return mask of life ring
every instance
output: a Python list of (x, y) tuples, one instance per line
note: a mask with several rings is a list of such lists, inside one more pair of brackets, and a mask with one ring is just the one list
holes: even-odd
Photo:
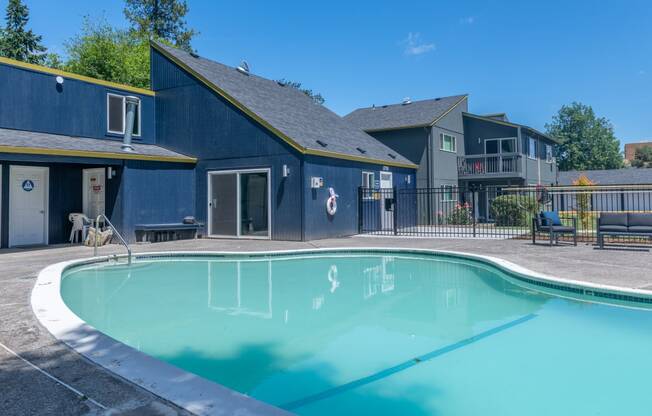
[(338, 195), (337, 195), (332, 187), (330, 187), (329, 190), (329, 195), (330, 195), (326, 202), (326, 208), (327, 212), (330, 216), (334, 216), (336, 214), (337, 210), (337, 199)]

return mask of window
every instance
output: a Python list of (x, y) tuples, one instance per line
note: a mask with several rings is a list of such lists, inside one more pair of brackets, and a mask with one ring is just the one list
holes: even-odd
[(547, 144), (545, 145), (546, 155), (546, 162), (548, 163), (552, 163), (553, 161), (553, 149), (551, 145)]
[(452, 152), (456, 152), (456, 137), (448, 134), (442, 133), (441, 136), (441, 145), (440, 149), (443, 151)]
[(502, 139), (491, 139), (485, 140), (485, 154), (511, 153), (516, 153), (516, 138), (504, 138)]
[(451, 202), (456, 200), (454, 197), (454, 186), (452, 185), (442, 185), (441, 189), (442, 191), (442, 202)]
[(364, 171), (362, 173), (362, 187), (367, 188), (374, 188), (375, 176), (376, 175), (372, 172), (368, 172)]
[[(108, 93), (107, 96), (107, 132), (114, 134), (125, 134), (126, 114), (126, 96)], [(140, 101), (137, 102), (134, 118), (134, 124), (132, 132), (133, 136), (140, 136), (141, 132), (141, 108)]]
[(528, 158), (532, 159), (536, 159), (537, 157), (537, 143), (535, 138), (529, 137), (528, 146)]

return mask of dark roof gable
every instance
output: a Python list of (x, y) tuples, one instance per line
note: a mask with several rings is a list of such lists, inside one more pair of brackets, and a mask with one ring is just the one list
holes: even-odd
[[(304, 93), (295, 88), (251, 74), (247, 75), (236, 69), (160, 43), (152, 42), (153, 48), (210, 88), (300, 152), (306, 154), (406, 167), (417, 167), (408, 160), (349, 123), (325, 107), (316, 103)], [(360, 152), (357, 148), (363, 149), (364, 153)]]
[(432, 125), (453, 108), (468, 97), (467, 95), (455, 95), (457, 96), (444, 97), (417, 101), (413, 101), (408, 104), (404, 104), (406, 103), (360, 108), (343, 117), (348, 121), (365, 131), (377, 131), (421, 127)]

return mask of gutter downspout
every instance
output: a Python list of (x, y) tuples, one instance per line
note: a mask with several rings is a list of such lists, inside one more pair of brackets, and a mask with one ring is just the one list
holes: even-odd
[(125, 97), (126, 105), (126, 118), (125, 133), (123, 139), (123, 143), (121, 147), (122, 151), (127, 152), (134, 152), (134, 149), (132, 145), (132, 137), (135, 118), (136, 107), (139, 102), (139, 98), (132, 96)]
[[(434, 159), (432, 152), (433, 147), (431, 142), (432, 140), (432, 127), (424, 127), (427, 133), (426, 152), (426, 164), (427, 186), (428, 189), (432, 188), (435, 179), (431, 177), (433, 174), (434, 170), (431, 165)], [(432, 226), (432, 210), (431, 203), (432, 203), (430, 195), (427, 193), (428, 198), (427, 199), (427, 224)], [(416, 184), (416, 173), (415, 175), (415, 184), (418, 188), (418, 184)]]

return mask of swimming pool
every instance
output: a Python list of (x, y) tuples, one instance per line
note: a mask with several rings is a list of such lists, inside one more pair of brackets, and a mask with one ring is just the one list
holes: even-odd
[(78, 317), (103, 333), (146, 354), (260, 400), (301, 415), (364, 414), (383, 415), (468, 415), (633, 414), (652, 406), (647, 381), (652, 365), (652, 312), (643, 308), (619, 307), (565, 297), (577, 295), (570, 290), (544, 294), (556, 288), (533, 285), (484, 262), (437, 254), (383, 251), (382, 252), (321, 252), (306, 254), (186, 256), (142, 256), (130, 266), (108, 262), (75, 266), (64, 270), (59, 291), (64, 302)]

